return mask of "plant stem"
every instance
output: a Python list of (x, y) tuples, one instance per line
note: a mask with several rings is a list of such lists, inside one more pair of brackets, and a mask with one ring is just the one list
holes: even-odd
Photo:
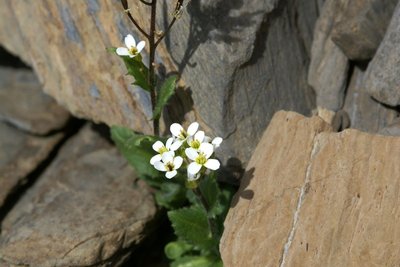
[(212, 237), (214, 239), (219, 239), (219, 232), (218, 230), (216, 221), (210, 215), (210, 211), (211, 207), (210, 207), (208, 202), (207, 201), (199, 188), (200, 187), (197, 187), (193, 189), (193, 191), (198, 198), (205, 209), (207, 214), (207, 218), (209, 227), (211, 231)]
[[(150, 49), (149, 64), (149, 75), (150, 93), (151, 97), (152, 109), (154, 111), (156, 104), (156, 100), (157, 96), (156, 91), (155, 68), (155, 52), (156, 48), (155, 41), (155, 32), (156, 18), (156, 14), (157, 0), (152, 0), (151, 5), (151, 17), (150, 22), (149, 45)], [(157, 136), (159, 136), (159, 119), (155, 118), (153, 121), (153, 134)]]

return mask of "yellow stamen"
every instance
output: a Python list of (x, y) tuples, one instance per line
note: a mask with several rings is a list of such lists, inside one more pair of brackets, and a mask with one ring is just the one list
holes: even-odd
[(195, 162), (201, 165), (204, 165), (207, 161), (207, 159), (203, 153), (199, 153), (198, 157), (195, 159)]

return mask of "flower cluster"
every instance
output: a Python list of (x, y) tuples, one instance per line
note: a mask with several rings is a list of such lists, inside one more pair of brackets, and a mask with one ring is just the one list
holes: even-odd
[(176, 123), (171, 125), (170, 129), (172, 136), (166, 141), (165, 145), (160, 141), (155, 142), (152, 147), (158, 154), (151, 158), (150, 162), (157, 170), (166, 172), (165, 176), (170, 179), (176, 175), (178, 169), (182, 166), (187, 167), (187, 175), (189, 182), (200, 178), (201, 174), (208, 170), (217, 170), (220, 166), (220, 162), (216, 159), (210, 158), (214, 153), (215, 149), (219, 147), (223, 140), (220, 136), (213, 139), (205, 135), (204, 131), (198, 131), (199, 125), (197, 122), (193, 122), (186, 131), (180, 124)]

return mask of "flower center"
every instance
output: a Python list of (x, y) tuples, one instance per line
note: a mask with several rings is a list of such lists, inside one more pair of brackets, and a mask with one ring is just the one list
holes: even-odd
[(168, 149), (164, 146), (163, 146), (158, 150), (159, 154), (163, 154), (164, 152), (168, 152)]
[(182, 129), (178, 137), (179, 139), (184, 140), (187, 138), (187, 134), (185, 130)]
[(204, 165), (207, 161), (207, 159), (203, 153), (199, 153), (198, 157), (195, 159), (195, 162), (201, 165)]
[(129, 53), (132, 55), (136, 55), (138, 52), (137, 48), (135, 46), (131, 46), (129, 50)]
[(165, 166), (168, 172), (169, 171), (173, 171), (174, 170), (174, 166), (173, 162), (169, 162), (165, 164)]
[(200, 145), (200, 142), (197, 140), (193, 140), (192, 142), (191, 140), (190, 146), (195, 149), (199, 149)]

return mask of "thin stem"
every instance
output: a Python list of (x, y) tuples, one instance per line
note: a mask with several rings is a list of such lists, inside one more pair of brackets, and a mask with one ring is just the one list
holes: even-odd
[(177, 20), (175, 16), (170, 23), (168, 27), (165, 31), (159, 38), (156, 42), (155, 44), (156, 48), (163, 39), (169, 32), (172, 27), (176, 21)]
[[(156, 101), (157, 95), (156, 96), (155, 71), (155, 52), (156, 48), (155, 41), (155, 34), (156, 18), (156, 14), (157, 0), (152, 0), (151, 5), (150, 33), (148, 38), (149, 42), (150, 51), (149, 60), (149, 79), (151, 100), (152, 106), (152, 110), (154, 111), (156, 105)], [(153, 131), (154, 135), (159, 136), (159, 119), (155, 118), (153, 121)]]
[(152, 4), (152, 2), (148, 2), (144, 0), (140, 0), (140, 2), (144, 3), (143, 4), (151, 6)]
[(216, 222), (213, 218), (209, 216), (210, 208), (209, 204), (207, 201), (199, 188), (200, 187), (197, 187), (193, 189), (193, 191), (198, 198), (205, 209), (207, 214), (207, 218), (208, 222), (211, 232), (213, 238), (219, 238), (218, 230)]
[(143, 35), (148, 39), (150, 38), (149, 34), (146, 33), (139, 25), (133, 17), (130, 12), (129, 9), (126, 9), (125, 11), (127, 14), (129, 18), (132, 22)]

